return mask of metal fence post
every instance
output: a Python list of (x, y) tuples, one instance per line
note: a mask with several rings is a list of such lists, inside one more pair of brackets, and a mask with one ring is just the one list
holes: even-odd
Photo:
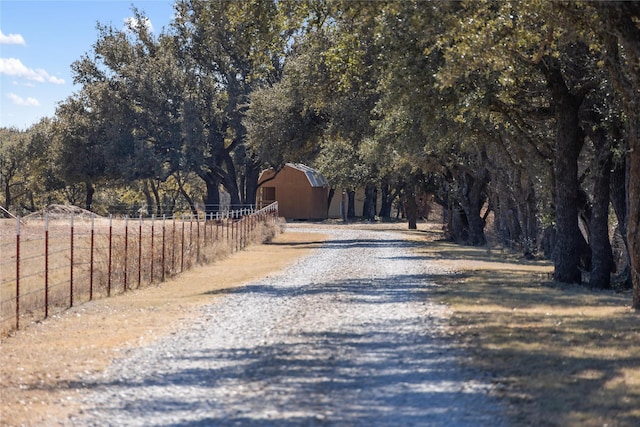
[(161, 272), (162, 282), (166, 281), (165, 280), (165, 272), (166, 268), (165, 261), (165, 257), (166, 235), (166, 216), (167, 215), (163, 214), (162, 236), (162, 256), (161, 265), (162, 269)]
[(93, 298), (93, 286), (94, 264), (94, 234), (95, 236), (94, 222), (95, 214), (92, 213), (91, 220), (91, 226), (90, 249), (90, 277), (89, 300), (91, 301)]
[(45, 318), (49, 317), (48, 316), (48, 312), (49, 284), (49, 229), (48, 223), (49, 219), (47, 212), (45, 215)]
[[(196, 263), (198, 264), (200, 261), (200, 215), (198, 210), (196, 217), (196, 226), (197, 224), (196, 233)], [(206, 230), (206, 221), (205, 223), (205, 230)], [(205, 235), (206, 235), (206, 231), (205, 231)]]
[(110, 213), (109, 218), (109, 228), (108, 251), (108, 261), (107, 282), (107, 295), (109, 298), (111, 291), (112, 273), (112, 216)]
[(19, 215), (16, 219), (16, 329), (19, 329), (19, 318), (20, 308), (19, 310), (20, 302), (20, 218)]
[(172, 235), (171, 246), (170, 244), (171, 250), (171, 271), (175, 271), (175, 230), (176, 226), (175, 221), (175, 214), (173, 217)]
[(155, 256), (154, 249), (154, 228), (155, 214), (152, 214), (151, 223), (151, 240), (150, 244), (151, 248), (150, 254), (151, 252), (150, 271), (150, 283), (153, 283), (154, 279), (154, 260)]
[(123, 275), (124, 283), (123, 285), (125, 293), (127, 290), (127, 284), (128, 262), (128, 220), (129, 218), (127, 214), (125, 217), (125, 231), (124, 254), (124, 277)]
[(193, 236), (193, 213), (190, 213), (189, 220), (189, 225), (190, 223), (189, 230), (189, 243), (188, 247), (189, 251), (188, 254), (190, 261), (192, 258)]
[(138, 246), (138, 281), (137, 286), (139, 289), (141, 285), (142, 257), (142, 215), (140, 212), (139, 217), (139, 225)]
[(203, 241), (203, 245), (206, 249), (208, 240), (207, 239), (207, 223), (208, 215), (206, 211), (204, 214), (204, 232)]
[(182, 220), (181, 239), (181, 270), (179, 271), (183, 272), (184, 270), (184, 257), (185, 229), (185, 218), (183, 214), (182, 216)]
[(69, 307), (73, 307), (73, 275), (74, 253), (74, 217), (71, 213), (70, 224), (70, 277), (69, 284), (70, 288), (69, 301)]

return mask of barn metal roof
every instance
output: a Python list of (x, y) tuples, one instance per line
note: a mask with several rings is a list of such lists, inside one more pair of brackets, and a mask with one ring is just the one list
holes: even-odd
[(295, 163), (287, 163), (286, 165), (293, 168), (298, 170), (304, 173), (310, 183), (311, 187), (327, 187), (329, 186), (328, 182), (325, 177), (316, 170), (303, 164)]

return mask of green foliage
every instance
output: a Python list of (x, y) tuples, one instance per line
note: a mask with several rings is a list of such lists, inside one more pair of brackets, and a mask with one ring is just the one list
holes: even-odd
[(17, 200), (26, 193), (28, 175), (27, 170), (28, 166), (29, 152), (28, 135), (24, 132), (16, 129), (0, 128), (0, 185), (2, 189), (4, 198), (2, 204), (5, 209), (11, 209), (16, 200)]
[[(321, 169), (335, 185), (350, 188), (384, 183), (394, 195), (433, 191), (442, 203), (463, 209), (471, 222), (479, 220), (479, 203), (493, 210), (503, 232), (517, 221), (506, 241), (534, 242), (541, 226), (557, 224), (557, 215), (565, 209), (556, 197), (558, 179), (557, 162), (564, 149), (558, 130), (562, 112), (566, 111), (560, 95), (580, 103), (579, 122), (571, 131), (588, 138), (580, 158), (581, 192), (596, 182), (594, 158), (604, 153), (620, 164), (631, 158), (626, 144), (637, 140), (637, 60), (638, 8), (633, 2), (466, 1), (462, 2), (410, 0), (403, 1), (293, 0), (282, 1), (180, 0), (175, 3), (175, 17), (167, 32), (151, 35), (143, 25), (122, 30), (100, 24), (94, 49), (74, 63), (75, 80), (83, 89), (62, 103), (51, 123), (42, 125), (27, 138), (38, 153), (21, 173), (1, 172), (2, 183), (11, 182), (9, 198), (31, 207), (43, 201), (35, 194), (48, 191), (52, 198), (78, 199), (78, 189), (111, 188), (127, 183), (139, 204), (171, 205), (219, 202), (221, 186), (231, 194), (232, 203), (251, 202), (260, 166), (282, 167), (286, 162), (302, 162)], [(2, 167), (20, 158), (20, 149), (3, 136)], [(471, 208), (470, 196), (473, 185), (475, 206)], [(133, 9), (139, 23), (145, 16)]]
[(304, 163), (308, 163), (316, 150), (317, 142), (321, 129), (321, 116), (315, 111), (304, 106), (305, 101), (298, 86), (286, 76), (284, 80), (272, 86), (259, 89), (253, 92), (251, 98), (251, 106), (244, 121), (247, 131), (247, 143), (252, 155), (261, 160), (263, 164), (279, 169), (286, 163), (293, 160)]

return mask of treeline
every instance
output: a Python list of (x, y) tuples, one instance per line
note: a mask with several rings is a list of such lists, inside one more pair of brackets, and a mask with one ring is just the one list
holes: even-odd
[[(148, 32), (143, 11), (134, 10), (136, 17), (125, 30), (100, 24), (94, 48), (71, 66), (81, 90), (60, 104), (54, 117), (42, 121), (25, 132), (3, 129), (0, 170), (6, 208), (35, 209), (54, 200), (83, 201), (88, 208), (135, 198), (158, 212), (184, 204), (194, 210), (198, 201), (211, 208), (220, 205), (221, 188), (233, 204), (254, 204), (259, 171), (265, 167), (281, 168), (287, 161), (302, 162), (318, 168), (336, 188), (364, 188), (368, 201), (365, 216), (389, 217), (393, 201), (402, 203), (411, 227), (415, 226), (419, 198), (430, 193), (446, 208), (449, 238), (464, 244), (484, 245), (488, 215), (501, 243), (531, 255), (542, 252), (554, 260), (554, 280), (571, 283), (587, 282), (593, 287), (634, 286), (633, 307), (640, 306), (640, 2), (550, 2), (534, 0), (510, 2), (272, 0), (239, 2), (231, 1), (178, 0), (172, 25), (158, 34)], [(382, 211), (372, 211), (379, 196)]]

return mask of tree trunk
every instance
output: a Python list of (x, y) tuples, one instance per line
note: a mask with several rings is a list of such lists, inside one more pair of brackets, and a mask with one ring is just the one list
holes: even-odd
[(494, 230), (501, 244), (507, 247), (511, 247), (513, 243), (512, 238), (512, 230), (510, 226), (509, 215), (510, 209), (508, 208), (509, 204), (509, 195), (504, 185), (502, 184), (497, 184), (495, 191), (491, 196), (494, 209)]
[(527, 180), (527, 187), (524, 191), (524, 203), (522, 203), (520, 209), (522, 217), (520, 222), (524, 227), (524, 251), (525, 255), (534, 255), (537, 251), (538, 240), (537, 242), (539, 228), (538, 219), (537, 200), (534, 186), (531, 180)]
[[(555, 185), (555, 197), (556, 242), (553, 254), (554, 270), (554, 280), (566, 283), (581, 283), (581, 273), (579, 268), (580, 254), (580, 231), (578, 225), (578, 213), (577, 198), (579, 189), (578, 176), (578, 157), (582, 147), (583, 139), (579, 129), (579, 121), (578, 114), (581, 100), (571, 94), (565, 83), (558, 64), (551, 64), (544, 68), (547, 79), (547, 85), (551, 92), (556, 111), (556, 139), (554, 165)], [(548, 63), (554, 63), (551, 58)]]
[(552, 226), (548, 226), (544, 228), (542, 234), (542, 238), (540, 242), (541, 248), (546, 259), (552, 259), (556, 243), (556, 228)]
[(180, 189), (180, 193), (182, 194), (190, 208), (191, 212), (194, 216), (198, 216), (198, 212), (197, 209), (193, 200), (190, 196), (184, 189), (181, 185)]
[(609, 199), (609, 171), (611, 163), (609, 158), (601, 167), (597, 174), (594, 185), (593, 198), (593, 204), (591, 214), (591, 231), (589, 243), (591, 251), (591, 269), (589, 282), (590, 286), (600, 288), (610, 288), (610, 274), (612, 270), (613, 260), (608, 227)]
[(235, 165), (231, 156), (227, 149), (220, 154), (220, 161), (222, 164), (218, 165), (218, 168), (214, 168), (211, 173), (212, 174), (215, 172), (219, 173), (221, 178), (218, 180), (229, 194), (230, 196), (230, 204), (232, 209), (241, 205), (241, 201), (239, 189), (237, 181), (237, 175)]
[(484, 232), (484, 221), (480, 214), (484, 201), (484, 192), (486, 184), (486, 171), (484, 168), (478, 176), (473, 176), (465, 172), (462, 173), (461, 180), (460, 203), (466, 214), (468, 226), (468, 239), (466, 243), (475, 246), (483, 246), (486, 242), (486, 238)]
[(362, 216), (366, 218), (371, 221), (375, 221), (376, 204), (377, 194), (376, 190), (375, 185), (369, 183), (365, 187), (365, 198), (363, 206), (363, 211)]
[(393, 194), (390, 188), (389, 182), (388, 178), (384, 178), (381, 185), (381, 204), (379, 213), (379, 217), (384, 221), (389, 221), (391, 218), (391, 213), (393, 201)]
[(348, 196), (346, 191), (343, 191), (341, 197), (341, 216), (344, 223), (348, 222), (348, 204), (349, 204), (348, 200)]
[(241, 205), (241, 199), (240, 199), (238, 186), (236, 180), (235, 169), (234, 167), (234, 171), (225, 173), (221, 182), (223, 186), (230, 195), (230, 204), (232, 209)]
[(207, 192), (205, 198), (205, 213), (209, 215), (218, 212), (220, 205), (220, 198), (219, 181), (212, 176), (212, 174), (207, 174), (202, 177), (205, 182)]
[(244, 197), (242, 203), (246, 205), (255, 205), (256, 201), (258, 184), (258, 180), (260, 171), (260, 165), (248, 157), (245, 163), (246, 173), (244, 189)]
[(405, 213), (407, 218), (408, 224), (408, 229), (413, 230), (417, 229), (417, 221), (418, 207), (416, 202), (416, 198), (413, 192), (409, 192), (409, 193), (405, 195), (404, 201)]
[(491, 201), (494, 211), (494, 221), (493, 226), (500, 243), (508, 247), (512, 246), (512, 240), (511, 229), (509, 226), (509, 215), (508, 217), (511, 196), (507, 186), (501, 180), (497, 180), (492, 184), (493, 190), (490, 194)]
[(636, 110), (632, 111), (627, 111), (628, 117), (628, 130), (630, 151), (629, 152), (629, 165), (627, 225), (627, 242), (629, 251), (631, 276), (633, 288), (633, 298), (632, 307), (637, 310), (640, 310), (640, 112)]
[(8, 211), (10, 208), (10, 206), (12, 202), (11, 196), (10, 185), (9, 180), (5, 180), (4, 191), (5, 195), (4, 200), (4, 206)]
[(617, 276), (616, 280), (621, 283), (623, 287), (631, 289), (632, 284), (631, 280), (629, 252), (627, 240), (627, 189), (628, 163), (625, 158), (625, 161), (615, 163), (612, 169), (610, 181), (610, 198), (617, 220), (617, 234), (619, 238), (615, 240), (616, 244), (617, 263), (615, 267)]
[(156, 206), (155, 212), (158, 217), (161, 217), (163, 213), (163, 209), (162, 202), (159, 192), (158, 185), (152, 180), (151, 179), (150, 183)]
[[(189, 206), (192, 214), (197, 216), (198, 212), (194, 202), (191, 197), (184, 188), (183, 182), (178, 174), (175, 175), (179, 193), (182, 195)], [(208, 180), (211, 179), (208, 175), (201, 176), (207, 185), (208, 190)], [(207, 210), (206, 201), (205, 203), (205, 213), (207, 213), (206, 208)]]
[(355, 218), (355, 191), (351, 190), (347, 191), (349, 201), (347, 215), (348, 219), (352, 219)]
[(145, 197), (146, 202), (147, 206), (147, 213), (152, 213), (154, 209), (153, 208), (154, 205), (152, 195), (151, 197), (151, 192), (149, 188), (149, 184), (153, 181), (150, 179), (144, 179), (143, 182), (143, 186), (142, 190)]
[(93, 197), (95, 192), (95, 188), (93, 186), (91, 182), (87, 181), (85, 183), (86, 193), (85, 204), (85, 208), (86, 210), (91, 211), (91, 207), (93, 202)]
[[(629, 150), (629, 177), (627, 191), (627, 245), (629, 253), (630, 273), (633, 289), (632, 307), (640, 311), (640, 110), (640, 39), (636, 21), (640, 15), (640, 9), (635, 2), (600, 2), (603, 27), (607, 33), (604, 37), (606, 48), (605, 64), (609, 71), (613, 83), (623, 100), (624, 108), (627, 118), (627, 130)], [(621, 57), (618, 48), (618, 43), (625, 47), (625, 58)]]
[(35, 212), (37, 210), (34, 197), (34, 193), (31, 191), (28, 192), (29, 205), (29, 209), (27, 209), (31, 212)]
[(593, 144), (595, 151), (592, 170), (594, 175), (594, 181), (592, 194), (593, 198), (589, 220), (590, 224), (589, 244), (591, 255), (589, 285), (596, 288), (609, 288), (611, 284), (611, 273), (613, 265), (613, 257), (611, 245), (609, 238), (609, 195), (612, 161), (611, 144), (603, 127), (599, 125), (595, 130), (591, 123), (601, 123), (602, 119), (594, 106), (591, 110), (592, 120), (586, 123), (585, 130)]
[(465, 244), (469, 241), (469, 228), (468, 219), (464, 210), (457, 203), (452, 203), (449, 209), (449, 237), (453, 242)]

